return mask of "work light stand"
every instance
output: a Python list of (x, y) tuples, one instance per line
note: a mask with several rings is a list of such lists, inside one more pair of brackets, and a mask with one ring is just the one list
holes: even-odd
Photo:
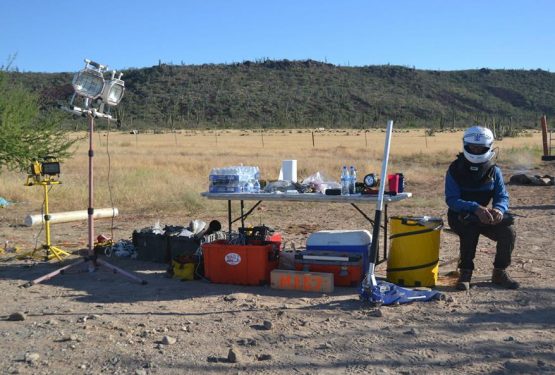
[[(110, 115), (98, 111), (94, 108), (85, 109), (73, 106), (72, 108), (63, 108), (73, 113), (79, 114), (88, 118), (89, 136), (89, 166), (88, 181), (89, 185), (88, 192), (88, 246), (86, 255), (80, 260), (74, 263), (65, 266), (29, 282), (23, 285), (23, 287), (30, 287), (34, 285), (50, 279), (79, 264), (87, 263), (89, 272), (95, 272), (99, 266), (103, 266), (115, 273), (119, 273), (126, 277), (145, 285), (147, 281), (140, 278), (97, 257), (94, 248), (94, 213), (93, 202), (94, 198), (93, 169), (93, 159), (94, 155), (93, 146), (94, 118), (101, 117), (111, 119)], [(88, 99), (86, 102), (88, 108)]]
[[(60, 184), (62, 183), (47, 176), (42, 181), (38, 181), (30, 177), (29, 176), (27, 181), (26, 186), (32, 186), (39, 185), (43, 187), (44, 196), (43, 209), (43, 217), (45, 232), (45, 243), (39, 248), (45, 251), (44, 261), (48, 261), (55, 258), (62, 262), (62, 258), (70, 255), (69, 253), (58, 247), (52, 245), (51, 240), (51, 233), (50, 224), (51, 216), (49, 212), (49, 200), (48, 196), (49, 186)], [(40, 249), (36, 247), (30, 254), (31, 257), (36, 257), (35, 253)]]

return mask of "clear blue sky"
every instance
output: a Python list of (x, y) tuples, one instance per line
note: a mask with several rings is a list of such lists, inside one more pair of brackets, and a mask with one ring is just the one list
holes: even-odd
[(297, 60), (312, 59), (340, 65), (358, 66), (382, 64), (413, 66), (419, 69), (455, 70), (480, 68), (531, 69), (539, 68), (555, 72), (555, 0), (549, 0), (334, 0), (119, 0), (100, 2), (69, 0), (0, 0), (0, 66), (7, 64), (10, 56), (17, 55), (13, 65), (21, 71), (46, 72), (78, 71), (86, 57), (116, 69), (150, 67), (160, 62), (178, 64), (230, 63), (267, 58)]

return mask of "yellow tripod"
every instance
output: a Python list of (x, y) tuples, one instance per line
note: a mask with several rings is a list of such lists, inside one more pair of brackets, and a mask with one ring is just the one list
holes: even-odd
[[(39, 248), (45, 250), (45, 260), (48, 261), (55, 258), (61, 262), (62, 257), (69, 256), (69, 253), (51, 244), (50, 220), (48, 194), (49, 186), (61, 184), (61, 182), (48, 177), (45, 177), (39, 180), (34, 179), (32, 177), (27, 179), (26, 186), (30, 186), (39, 185), (43, 186), (44, 194), (44, 208), (43, 217), (45, 228), (46, 243)], [(35, 257), (35, 253), (40, 249), (36, 247), (31, 254), (31, 257)]]

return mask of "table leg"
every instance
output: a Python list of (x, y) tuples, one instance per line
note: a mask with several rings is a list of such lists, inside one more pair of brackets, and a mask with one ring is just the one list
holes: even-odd
[(240, 202), (241, 219), (241, 226), (244, 230), (245, 225), (244, 224), (245, 215), (244, 217), (244, 202), (242, 199)]
[(384, 253), (383, 261), (387, 260), (387, 250), (388, 230), (388, 205), (386, 204), (384, 204), (384, 244), (383, 255)]
[(232, 219), (231, 214), (232, 216), (231, 200), (228, 200), (228, 230), (230, 234), (232, 230)]

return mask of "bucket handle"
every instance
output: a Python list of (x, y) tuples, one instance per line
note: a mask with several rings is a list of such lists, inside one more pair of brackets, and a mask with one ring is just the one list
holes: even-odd
[(434, 228), (429, 228), (421, 230), (410, 232), (406, 232), (402, 233), (394, 234), (389, 237), (389, 239), (399, 238), (400, 237), (414, 235), (427, 233), (442, 229), (444, 223), (440, 223), (439, 225)]
[[(415, 218), (407, 217), (402, 217), (401, 219), (400, 217), (402, 225), (413, 226), (418, 226), (416, 225), (424, 226), (423, 222), (427, 222), (430, 220), (416, 220)], [(438, 228), (443, 226), (443, 221), (441, 220), (432, 220), (435, 221), (439, 221), (438, 227), (433, 229), (433, 230), (437, 230)]]

